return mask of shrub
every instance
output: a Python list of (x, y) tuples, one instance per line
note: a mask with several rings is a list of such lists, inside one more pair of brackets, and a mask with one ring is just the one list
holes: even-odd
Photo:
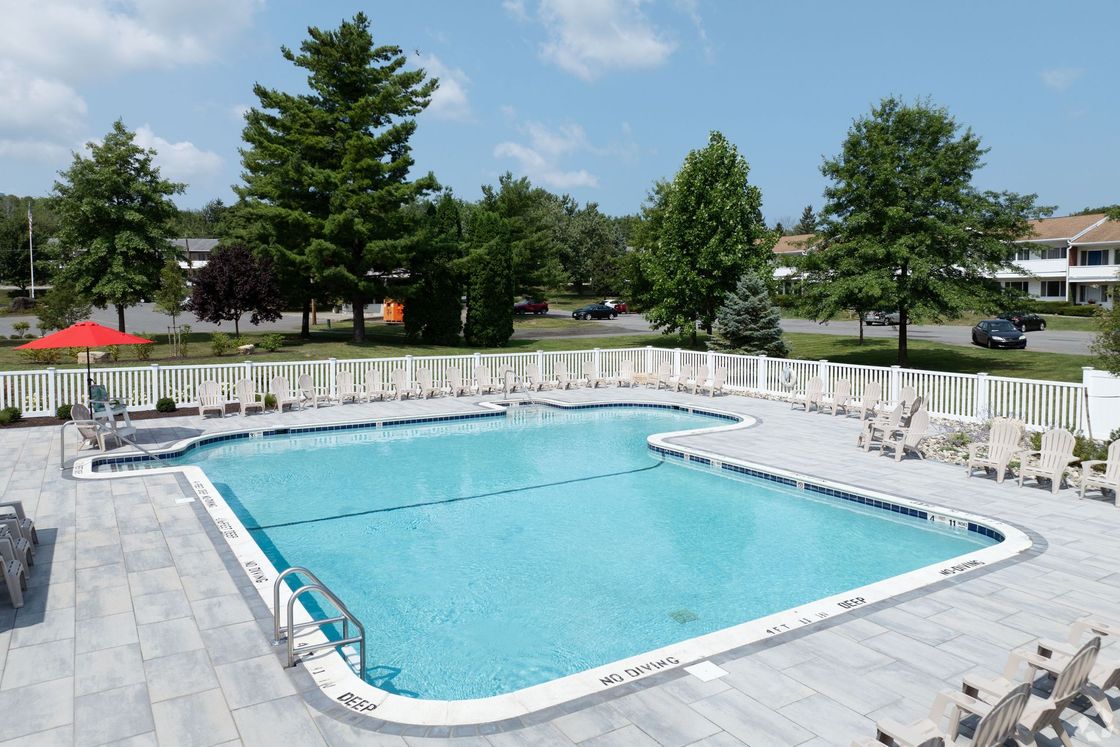
[(109, 359), (114, 362), (119, 361), (121, 354), (121, 346), (111, 345), (106, 348), (108, 355)]
[(19, 321), (12, 324), (14, 332), (13, 338), (18, 338), (24, 336), (29, 331), (31, 326), (28, 322), (23, 321)]
[(170, 397), (162, 397), (156, 402), (156, 411), (163, 413), (175, 412), (177, 408), (175, 400)]
[(0, 410), (0, 425), (7, 425), (15, 423), (21, 420), (22, 414), (18, 407), (7, 407)]
[(258, 346), (262, 349), (268, 352), (275, 352), (283, 346), (284, 339), (281, 334), (272, 333), (266, 335), (259, 341)]
[(25, 360), (32, 363), (43, 364), (54, 364), (58, 362), (60, 357), (61, 349), (33, 349), (29, 350), (22, 350), (18, 351)]
[[(148, 361), (151, 357), (156, 343), (150, 343), (140, 344), (135, 346), (137, 358), (143, 361)], [(146, 333), (139, 333), (138, 336), (144, 338), (150, 338), (151, 336)]]
[[(1101, 460), (1106, 459), (1108, 443), (1103, 443), (1090, 438), (1080, 433), (1075, 434), (1074, 456), (1080, 461)], [(1030, 434), (1029, 440), (1031, 450), (1038, 451), (1041, 447), (1042, 433), (1036, 432)], [(1120, 436), (1120, 428), (1111, 435)]]
[(1082, 304), (1080, 305), (1067, 302), (1034, 301), (1028, 304), (1033, 312), (1044, 314), (1052, 314), (1069, 316), (1088, 317), (1095, 316), (1101, 307), (1097, 305)]
[(971, 443), (973, 439), (967, 432), (960, 431), (952, 434), (948, 437), (947, 442), (951, 445), (957, 447), (966, 447)]
[(276, 399), (274, 395), (269, 393), (264, 396), (264, 405), (266, 409), (275, 408), (277, 403)]
[(228, 334), (220, 332), (213, 332), (211, 336), (210, 342), (212, 354), (216, 356), (220, 356), (228, 352), (231, 348), (233, 342)]
[(13, 313), (19, 313), (33, 310), (36, 302), (28, 297), (17, 297), (12, 299), (8, 310)]
[(0, 333), (0, 341), (6, 340), (7, 338), (8, 337)]
[(187, 356), (189, 337), (191, 333), (191, 326), (188, 324), (184, 324), (179, 327), (180, 336), (179, 355), (185, 358)]
[(69, 421), (72, 416), (72, 404), (68, 403), (64, 403), (56, 408), (56, 417), (60, 420)]

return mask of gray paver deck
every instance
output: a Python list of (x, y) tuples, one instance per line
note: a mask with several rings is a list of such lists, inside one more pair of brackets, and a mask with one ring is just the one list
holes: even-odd
[[(423, 730), (370, 731), (322, 698), (305, 671), (284, 669), (269, 639), (267, 611), (199, 504), (178, 504), (185, 488), (175, 476), (147, 475), (108, 481), (75, 481), (57, 469), (57, 428), (0, 429), (0, 487), (5, 498), (22, 500), (36, 521), (42, 541), (25, 607), (15, 613), (0, 599), (0, 738), (15, 744), (211, 744), (456, 745), (576, 744), (587, 745), (843, 745), (872, 735), (875, 718), (919, 719), (939, 688), (958, 686), (961, 675), (975, 669), (1000, 670), (1008, 649), (1039, 636), (1059, 636), (1074, 618), (1090, 612), (1120, 617), (1120, 512), (1110, 502), (1079, 500), (1070, 488), (1058, 493), (964, 477), (963, 469), (909, 458), (900, 464), (855, 449), (856, 421), (793, 411), (784, 403), (728, 395), (704, 403), (761, 417), (761, 424), (747, 430), (679, 437), (677, 443), (997, 517), (1036, 534), (1040, 552), (732, 653), (712, 657), (729, 675), (707, 683), (677, 670), (610, 693), (583, 707), (559, 708), (525, 728), (497, 733), (485, 726)], [(183, 417), (141, 423), (141, 439), (152, 445), (228, 429), (473, 411), (481, 397), (336, 406), (289, 414), (202, 420)], [(614, 399), (700, 401), (685, 394), (579, 390), (549, 395), (571, 401)], [(1119, 745), (1120, 739), (1087, 717), (1069, 714), (1078, 745)]]

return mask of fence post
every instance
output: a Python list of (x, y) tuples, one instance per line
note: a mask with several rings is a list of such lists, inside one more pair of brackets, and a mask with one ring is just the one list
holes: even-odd
[(160, 366), (157, 364), (150, 364), (150, 387), (153, 409), (160, 398), (162, 385), (160, 374)]
[(822, 392), (831, 392), (830, 371), (829, 363), (827, 359), (821, 359), (818, 363), (818, 375), (822, 382)]
[(647, 345), (645, 350), (644, 367), (644, 371), (651, 374), (654, 372), (653, 361), (653, 347)]
[(706, 352), (706, 363), (708, 370), (709, 375), (714, 381), (715, 371), (715, 353), (710, 350)]
[(755, 355), (757, 365), (756, 380), (756, 388), (759, 393), (764, 393), (767, 387), (768, 371), (768, 357), (764, 354)]
[(54, 415), (57, 411), (59, 400), (57, 389), (57, 379), (55, 367), (51, 366), (47, 368), (47, 405), (48, 415)]
[(332, 399), (337, 396), (336, 384), (337, 378), (337, 359), (332, 356), (329, 360), (329, 365), (328, 369), (329, 373), (329, 391)]
[(543, 350), (536, 350), (536, 364), (538, 368), (538, 371), (543, 380), (546, 378), (544, 352)]
[(672, 358), (673, 376), (680, 376), (680, 370), (681, 348), (674, 348)]
[(601, 352), (599, 348), (595, 348), (593, 351), (593, 364), (596, 376), (602, 375), (601, 366)]
[(896, 403), (900, 400), (901, 378), (901, 367), (898, 365), (891, 365), (888, 386), (889, 402)]
[[(473, 368), (476, 368), (482, 365), (482, 360), (480, 352), (474, 352), (473, 357), (474, 363)], [(473, 371), (469, 373), (468, 378), (473, 377)]]
[(975, 386), (973, 415), (973, 419), (977, 422), (983, 422), (989, 413), (990, 403), (989, 401), (988, 376), (987, 372), (978, 372), (975, 377)]

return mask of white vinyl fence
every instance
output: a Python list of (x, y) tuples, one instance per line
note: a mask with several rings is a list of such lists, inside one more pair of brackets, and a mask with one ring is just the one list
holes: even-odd
[[(828, 393), (839, 379), (849, 379), (856, 399), (870, 381), (880, 383), (885, 401), (897, 401), (902, 386), (912, 386), (923, 396), (932, 416), (975, 422), (999, 415), (1021, 418), (1032, 428), (1064, 427), (1093, 433), (1101, 438), (1120, 423), (1120, 397), (1110, 393), (1090, 396), (1091, 390), (1103, 392), (1119, 388), (1116, 377), (1086, 368), (1082, 384), (908, 369), (844, 364), (646, 347), (630, 349), (503, 353), (363, 359), (263, 362), (254, 360), (217, 364), (97, 368), (93, 374), (98, 383), (104, 384), (112, 396), (128, 402), (133, 410), (152, 410), (160, 397), (170, 397), (183, 406), (195, 401), (198, 384), (214, 379), (231, 398), (236, 381), (247, 377), (255, 382), (258, 391), (266, 391), (273, 376), (284, 375), (293, 386), (299, 374), (310, 374), (320, 390), (331, 391), (339, 371), (351, 371), (359, 385), (371, 369), (387, 382), (393, 369), (404, 368), (413, 382), (420, 367), (431, 370), (436, 381), (443, 382), (447, 370), (456, 367), (469, 382), (475, 366), (486, 365), (494, 372), (506, 365), (522, 376), (527, 365), (535, 362), (546, 379), (552, 376), (556, 362), (564, 361), (574, 376), (588, 360), (604, 375), (617, 374), (623, 361), (633, 362), (635, 372), (654, 372), (660, 363), (669, 361), (675, 375), (683, 366), (727, 369), (727, 389), (787, 399), (813, 376), (820, 376)], [(54, 415), (58, 405), (85, 401), (85, 370), (48, 368), (41, 370), (0, 372), (0, 407), (15, 406), (26, 416)]]

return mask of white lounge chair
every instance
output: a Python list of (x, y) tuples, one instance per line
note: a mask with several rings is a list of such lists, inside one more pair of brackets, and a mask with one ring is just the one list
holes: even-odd
[[(908, 725), (885, 719), (876, 722), (877, 739), (853, 743), (853, 747), (869, 747), (887, 745), (902, 747), (942, 747), (946, 745), (970, 745), (974, 747), (999, 747), (1017, 734), (1019, 721), (1030, 699), (1031, 685), (1023, 683), (1009, 689), (993, 706), (959, 692), (945, 691), (936, 696), (928, 719)], [(958, 729), (961, 713), (978, 713), (981, 717), (970, 740), (959, 738)], [(941, 724), (948, 710), (949, 728), (943, 731)]]
[(581, 377), (578, 383), (589, 388), (596, 388), (601, 384), (606, 384), (606, 379), (597, 372), (594, 362), (590, 360), (586, 360), (581, 363)]
[(319, 394), (317, 389), (314, 384), (312, 377), (308, 374), (301, 374), (297, 380), (297, 387), (300, 400), (300, 406), (310, 403), (317, 410), (320, 400), (327, 401), (329, 398)]
[(392, 393), (397, 401), (405, 399), (412, 395), (415, 391), (409, 386), (408, 373), (404, 368), (396, 368), (391, 371), (390, 376), (392, 387)]
[(1032, 477), (1038, 482), (1042, 479), (1050, 480), (1052, 494), (1057, 494), (1062, 482), (1066, 467), (1077, 459), (1074, 455), (1075, 437), (1068, 431), (1057, 427), (1042, 435), (1040, 451), (1020, 451), (1020, 462), (1018, 482), (1021, 488), (1025, 478)]
[(418, 378), (417, 387), (417, 392), (420, 398), (425, 398), (434, 397), (439, 393), (439, 389), (434, 385), (432, 371), (428, 368), (418, 368), (416, 373)]
[(656, 390), (663, 386), (670, 388), (670, 383), (672, 376), (672, 364), (666, 360), (659, 363), (656, 371), (650, 379), (649, 386)]
[(717, 367), (713, 378), (699, 384), (699, 392), (707, 391), (710, 397), (714, 397), (717, 392), (723, 393), (726, 382), (727, 370), (725, 367)]
[(856, 443), (863, 448), (865, 452), (869, 451), (872, 444), (876, 441), (881, 441), (885, 435), (900, 427), (904, 408), (904, 404), (900, 403), (885, 418), (866, 421), (863, 429)]
[(801, 405), (808, 413), (813, 406), (820, 412), (821, 406), (823, 383), (821, 377), (816, 376), (809, 379), (804, 395), (795, 395), (791, 403), (791, 408)]
[(834, 417), (842, 410), (847, 413), (849, 409), (851, 401), (851, 381), (846, 379), (840, 379), (835, 382), (832, 395), (826, 399), (826, 406), (829, 407), (831, 413)]
[(197, 395), (199, 414), (200, 417), (204, 417), (206, 412), (211, 411), (216, 411), (219, 417), (224, 417), (225, 411), (225, 403), (221, 393), (220, 385), (216, 381), (210, 380), (199, 383), (197, 390)]
[(78, 448), (79, 450), (87, 445), (96, 446), (102, 451), (107, 450), (107, 445), (110, 440), (115, 441), (119, 446), (122, 442), (117, 431), (110, 426), (106, 421), (93, 419), (88, 408), (81, 404), (74, 404), (71, 409), (71, 420), (75, 425), (81, 439)]
[(37, 533), (33, 520), (25, 514), (22, 501), (13, 500), (11, 501), (0, 501), (0, 517), (10, 517), (16, 520), (20, 528), (21, 535), (26, 538), (34, 544), (39, 544)]
[(6, 587), (13, 607), (18, 609), (24, 605), (23, 592), (28, 588), (28, 576), (26, 568), (17, 555), (17, 551), (7, 536), (1, 536), (0, 541), (0, 568), (3, 572)]
[(555, 362), (553, 370), (555, 377), (553, 384), (557, 389), (569, 389), (575, 387), (576, 383), (571, 374), (565, 361), (562, 360)]
[(17, 558), (21, 561), (28, 576), (30, 576), (30, 567), (34, 565), (35, 550), (31, 541), (26, 537), (22, 536), (18, 522), (13, 518), (0, 518), (0, 541), (7, 541), (11, 543)]
[(968, 456), (966, 463), (968, 477), (972, 477), (975, 469), (995, 470), (997, 483), (1003, 483), (1010, 460), (1020, 453), (1023, 433), (1023, 422), (1013, 419), (998, 417), (992, 420), (987, 443), (972, 443), (968, 445)]
[(693, 375), (689, 378), (688, 385), (689, 389), (692, 394), (697, 394), (700, 388), (709, 378), (709, 368), (706, 364), (696, 367)]
[(445, 370), (446, 391), (450, 396), (457, 397), (470, 393), (470, 387), (464, 384), (462, 373), (460, 369), (456, 367), (450, 367)]
[(917, 393), (915, 387), (908, 385), (901, 387), (900, 391), (899, 402), (904, 405), (904, 416), (907, 415), (912, 408), (912, 404), (917, 398)]
[(349, 371), (339, 371), (336, 376), (336, 391), (334, 398), (338, 403), (349, 402), (358, 402), (362, 393), (355, 386), (353, 373)]
[(380, 369), (371, 367), (366, 369), (364, 375), (363, 386), (364, 392), (363, 396), (366, 402), (370, 402), (387, 398), (392, 393), (384, 385)]
[(295, 409), (300, 407), (300, 398), (292, 393), (287, 378), (281, 375), (273, 378), (270, 383), (270, 392), (275, 400), (275, 405), (278, 412), (283, 412), (286, 405), (290, 409)]
[(489, 367), (482, 365), (474, 367), (473, 374), (473, 389), (477, 394), (481, 394), (485, 392), (495, 392), (497, 389), (497, 382), (493, 379)]
[(634, 368), (634, 363), (629, 360), (623, 360), (620, 365), (619, 374), (614, 380), (618, 387), (625, 386), (632, 389), (636, 384)]
[(923, 407), (917, 410), (909, 417), (908, 425), (896, 428), (889, 432), (885, 433), (881, 443), (879, 455), (881, 456), (889, 449), (894, 452), (895, 461), (900, 462), (906, 451), (911, 451), (924, 460), (924, 456), (918, 448), (927, 435), (929, 420), (928, 410)]
[(237, 381), (235, 387), (240, 415), (247, 416), (250, 410), (255, 410), (261, 413), (264, 413), (264, 404), (260, 397), (256, 394), (255, 385), (252, 379), (245, 378)]
[(540, 391), (550, 385), (542, 378), (538, 364), (528, 364), (526, 367), (526, 373), (525, 386), (530, 391)]
[(525, 385), (522, 381), (516, 374), (515, 370), (509, 366), (502, 366), (499, 370), (497, 376), (501, 384), (502, 391), (506, 394), (512, 393), (518, 390), (525, 391)]
[(869, 414), (874, 419), (881, 397), (881, 384), (875, 380), (867, 383), (864, 387), (860, 402), (858, 414), (861, 421), (865, 420)]
[[(1087, 489), (1099, 489), (1102, 493), (1106, 490), (1111, 490), (1117, 507), (1120, 507), (1120, 439), (1111, 443), (1105, 460), (1088, 460), (1082, 462), (1082, 477), (1080, 489), (1080, 497), (1084, 498)], [(1094, 468), (1100, 465), (1104, 465), (1104, 470), (1099, 472)]]
[(689, 365), (681, 365), (678, 374), (669, 378), (668, 383), (668, 387), (675, 391), (681, 391), (687, 388), (689, 380), (692, 378), (693, 367)]
[[(1069, 736), (1061, 717), (1074, 699), (1090, 690), (1086, 686), (1100, 649), (1101, 639), (1095, 636), (1065, 662), (1060, 671), (1048, 673), (1057, 675), (1047, 697), (1031, 696), (1019, 718), (1017, 742), (1033, 741), (1033, 736), (1045, 729), (1052, 729), (1064, 745), (1070, 745)], [(1038, 670), (1050, 665), (1041, 657), (1021, 650), (1011, 653), (1003, 677), (985, 677), (974, 674), (966, 675), (962, 681), (965, 694), (984, 700), (995, 698), (1024, 682), (1029, 686), (1034, 680)], [(1016, 674), (1025, 663), (1026, 675), (1021, 678)], [(961, 709), (979, 715), (983, 714), (967, 709)]]

